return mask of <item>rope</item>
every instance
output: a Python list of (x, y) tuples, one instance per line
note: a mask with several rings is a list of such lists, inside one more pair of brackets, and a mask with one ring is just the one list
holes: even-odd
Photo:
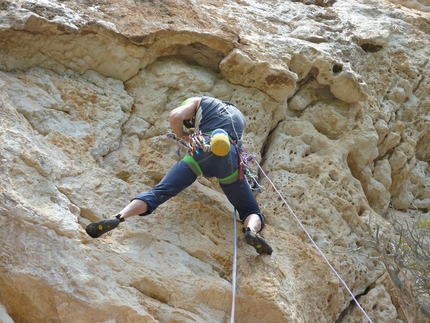
[(237, 254), (237, 231), (236, 216), (237, 218), (236, 211), (236, 207), (234, 210), (234, 246), (233, 267), (233, 271), (232, 276), (233, 274), (232, 281), (232, 303), (231, 318), (230, 323), (234, 323), (235, 311), (236, 288), (236, 284)]
[[(355, 296), (350, 289), (346, 283), (333, 267), (323, 252), (314, 241), (311, 236), (287, 202), (280, 192), (273, 183), (263, 169), (256, 159), (253, 155), (246, 154), (245, 159), (244, 157), (245, 164), (251, 159), (255, 162), (258, 167), (280, 197), (288, 209), (302, 229), (306, 234), (311, 242), (320, 254), (329, 267), (332, 271), (338, 278), (344, 286), (360, 310), (370, 323), (373, 323), (368, 315), (359, 303)], [(233, 266), (232, 289), (232, 300), (231, 323), (234, 323), (235, 309), (236, 287), (236, 280), (237, 258), (237, 241), (236, 208), (234, 211), (234, 253)], [(189, 148), (187, 144), (177, 139), (178, 153), (180, 157), (180, 148), (179, 144)], [(197, 154), (198, 152), (198, 148), (204, 149), (199, 141), (195, 141), (194, 150), (197, 145)], [(175, 136), (171, 134), (167, 134), (168, 138), (176, 139)], [(261, 187), (257, 181), (255, 180), (258, 188)]]
[(373, 323), (369, 316), (361, 306), (353, 293), (345, 282), (333, 267), (323, 252), (314, 241), (309, 233), (303, 225), (297, 216), (293, 211), (282, 195), (264, 171), (255, 158), (255, 156), (252, 156), (254, 161), (263, 174), (267, 179), (277, 193), (285, 204), (290, 212), (298, 223), (302, 229), (306, 234), (314, 246), (321, 255), (334, 274), (335, 274), (344, 286), (349, 293), (360, 310), (370, 323)]

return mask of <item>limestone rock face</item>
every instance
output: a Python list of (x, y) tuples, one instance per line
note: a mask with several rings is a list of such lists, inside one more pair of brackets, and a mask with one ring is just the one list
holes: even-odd
[[(258, 164), (253, 165), (265, 190), (257, 198), (268, 222), (263, 234), (273, 247), (273, 256), (259, 256), (244, 241), (237, 222), (237, 280), (234, 321), (239, 323), (322, 322), (405, 322), (394, 300), (385, 270), (372, 243), (377, 223), (384, 235), (392, 234), (384, 216), (392, 207), (405, 214), (412, 209), (427, 215), (430, 208), (430, 67), (430, 4), (427, 0), (239, 1), (118, 1), (2, 0), (0, 4), (0, 321), (9, 323), (68, 322), (100, 323), (151, 322), (232, 322), (234, 211), (214, 179), (201, 178), (147, 217), (129, 219), (111, 234), (93, 240), (83, 231), (87, 224), (115, 214), (135, 195), (154, 186), (178, 160), (176, 143), (167, 137), (169, 111), (189, 96), (210, 95), (236, 103), (247, 118), (245, 145), (247, 152), (253, 154)], [(360, 311), (352, 296), (363, 306)]]

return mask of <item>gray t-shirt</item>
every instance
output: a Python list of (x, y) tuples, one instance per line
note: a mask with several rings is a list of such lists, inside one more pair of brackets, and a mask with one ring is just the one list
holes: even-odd
[(237, 141), (241, 140), (246, 123), (243, 115), (237, 107), (231, 103), (219, 100), (215, 98), (202, 96), (200, 105), (197, 111), (196, 118), (196, 129), (201, 131), (204, 133), (210, 132), (216, 129), (222, 129), (227, 132), (232, 139)]

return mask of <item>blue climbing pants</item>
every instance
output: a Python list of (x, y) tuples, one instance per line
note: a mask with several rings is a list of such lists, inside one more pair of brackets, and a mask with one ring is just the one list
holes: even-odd
[(150, 214), (160, 205), (176, 195), (189, 186), (195, 181), (198, 175), (202, 175), (206, 177), (215, 177), (217, 178), (224, 193), (230, 202), (236, 209), (242, 222), (251, 214), (255, 214), (259, 215), (262, 223), (261, 229), (263, 229), (265, 222), (265, 217), (261, 212), (255, 197), (246, 179), (239, 176), (239, 158), (237, 148), (232, 144), (229, 154), (223, 157), (215, 155), (211, 152), (207, 152), (201, 151), (193, 156), (188, 155), (176, 164), (154, 188), (148, 191), (141, 193), (134, 198), (144, 201), (148, 204), (148, 211), (144, 215)]

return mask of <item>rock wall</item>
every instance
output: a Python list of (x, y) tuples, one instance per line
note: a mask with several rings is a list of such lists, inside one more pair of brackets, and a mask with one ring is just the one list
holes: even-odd
[(248, 118), (245, 146), (262, 167), (254, 166), (265, 189), (257, 198), (268, 220), (264, 235), (274, 249), (273, 256), (258, 256), (238, 232), (237, 287), (235, 322), (368, 322), (344, 286), (312, 243), (310, 237), (358, 300), (372, 322), (404, 322), (386, 272), (373, 243), (376, 225), (380, 225), (383, 237), (393, 233), (385, 218), (388, 212), (406, 215), (412, 210), (428, 215), (430, 204), (430, 99), (429, 95), (430, 5), (427, 0), (415, 1), (356, 0), (230, 1), (222, 5), (217, 1), (50, 1), (6, 0), (0, 3), (0, 195), (0, 317), (3, 322), (166, 322), (231, 322), (234, 232), (233, 209), (213, 179), (199, 178), (194, 184), (146, 218), (131, 218), (110, 234), (94, 241), (82, 229), (89, 223), (116, 214), (134, 195), (155, 185), (178, 159), (175, 143), (169, 138), (168, 112), (190, 95), (211, 95), (236, 103)]

